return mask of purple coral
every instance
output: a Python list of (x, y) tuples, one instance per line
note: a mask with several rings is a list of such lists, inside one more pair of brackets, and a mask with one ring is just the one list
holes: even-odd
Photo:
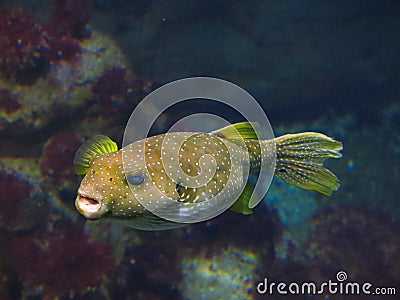
[(11, 255), (14, 268), (19, 278), (32, 290), (42, 287), (44, 296), (49, 297), (53, 297), (67, 295), (82, 292), (86, 289), (98, 286), (101, 282), (101, 278), (107, 274), (113, 267), (114, 261), (112, 254), (111, 246), (105, 242), (101, 241), (91, 241), (87, 235), (77, 226), (66, 220), (63, 219), (53, 224), (52, 230), (38, 231), (28, 234), (20, 235), (12, 238), (11, 245), (13, 250)]
[(24, 180), (20, 174), (16, 172), (8, 173), (4, 171), (0, 171), (0, 226), (3, 230), (10, 231), (24, 231), (29, 230), (40, 224), (46, 216), (48, 211), (45, 196), (41, 192), (40, 188), (30, 181)]
[(0, 89), (0, 111), (2, 111), (8, 114), (12, 113), (18, 110), (21, 106), (17, 99), (18, 98), (9, 91), (10, 90), (4, 89)]
[(87, 25), (89, 21), (91, 14), (91, 1), (71, 0), (54, 0), (54, 9), (52, 14), (48, 22), (48, 27), (52, 29), (53, 33), (58, 36), (67, 36), (76, 39), (81, 39), (89, 36), (89, 32), (87, 29)]
[(58, 133), (49, 138), (45, 143), (40, 162), (40, 170), (42, 175), (53, 179), (57, 181), (65, 179), (71, 179), (76, 178), (72, 164), (74, 156), (81, 143), (81, 142), (77, 135), (71, 132), (64, 132), (62, 133)]
[(56, 1), (54, 13), (50, 18), (50, 21), (45, 25), (34, 19), (34, 17), (20, 9), (13, 11), (4, 11), (0, 12), (0, 70), (3, 78), (25, 84), (32, 84), (41, 76), (47, 74), (50, 67), (50, 62), (57, 62), (61, 60), (70, 61), (79, 57), (81, 50), (77, 39), (84, 37), (82, 31), (89, 19), (89, 15), (85, 7), (88, 6), (87, 1)]
[(91, 35), (87, 29), (87, 25), (89, 21), (91, 13), (91, 1), (69, 0), (56, 0), (54, 3), (54, 10), (46, 25), (52, 38), (49, 41), (51, 55), (50, 57), (52, 61), (56, 62), (60, 60), (71, 61), (78, 58), (81, 52), (81, 48), (78, 41)]
[(308, 256), (314, 266), (318, 266), (322, 273), (320, 274), (323, 279), (334, 276), (338, 270), (344, 269), (353, 280), (364, 280), (372, 282), (385, 284), (392, 283), (399, 284), (399, 280), (398, 276), (400, 269), (400, 254), (398, 250), (400, 243), (400, 239), (398, 234), (400, 227), (400, 223), (392, 220), (378, 211), (371, 212), (364, 208), (356, 208), (348, 207), (345, 208), (330, 210), (320, 214), (313, 219), (313, 229), (310, 234), (308, 240)]
[(155, 84), (152, 82), (139, 77), (135, 75), (128, 75), (124, 69), (118, 68), (113, 68), (113, 69), (105, 71), (99, 78), (92, 88), (93, 92), (102, 105), (107, 106), (112, 111), (119, 111), (129, 105), (129, 109), (131, 109), (132, 102), (127, 100), (133, 96), (138, 102), (146, 94), (150, 91), (155, 88)]
[(18, 179), (17, 176), (3, 172), (0, 172), (0, 208), (1, 206), (0, 216), (2, 223), (9, 225), (15, 222), (20, 211), (22, 203), (24, 200), (29, 198), (34, 186), (31, 184)]
[(122, 104), (125, 100), (128, 94), (128, 83), (126, 77), (126, 71), (122, 69), (118, 68), (112, 68), (114, 69), (103, 72), (100, 77), (94, 85), (92, 89), (94, 93), (103, 104), (109, 104), (114, 105)]
[(39, 76), (47, 70), (49, 62), (48, 54), (49, 50), (48, 38), (47, 33), (43, 26), (29, 14), (20, 9), (13, 11), (4, 11), (0, 12), (0, 70), (4, 78), (15, 80), (21, 83), (25, 83), (33, 81)]

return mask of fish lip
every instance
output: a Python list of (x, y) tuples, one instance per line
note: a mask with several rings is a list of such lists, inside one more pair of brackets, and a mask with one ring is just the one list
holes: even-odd
[(78, 192), (75, 202), (75, 205), (78, 211), (84, 216), (89, 219), (94, 220), (99, 219), (107, 210), (100, 200), (90, 197), (79, 191)]

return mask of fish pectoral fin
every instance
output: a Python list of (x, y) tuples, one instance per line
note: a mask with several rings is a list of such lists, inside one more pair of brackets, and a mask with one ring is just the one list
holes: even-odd
[(243, 190), (241, 195), (239, 197), (230, 208), (232, 211), (246, 215), (251, 214), (253, 213), (252, 209), (249, 207), (249, 203), (252, 197), (253, 193), (255, 193), (254, 190), (253, 184), (249, 181), (248, 181), (245, 186)]
[(82, 175), (87, 174), (89, 168), (89, 164), (92, 157), (97, 154), (105, 154), (118, 151), (118, 145), (108, 137), (104, 135), (96, 135), (83, 144), (77, 151), (74, 158), (73, 163), (75, 169), (76, 175)]
[(258, 123), (256, 122), (242, 122), (234, 124), (233, 124), (214, 131), (210, 132), (212, 135), (230, 140), (254, 139), (258, 139), (257, 133), (258, 131), (260, 135), (260, 127)]

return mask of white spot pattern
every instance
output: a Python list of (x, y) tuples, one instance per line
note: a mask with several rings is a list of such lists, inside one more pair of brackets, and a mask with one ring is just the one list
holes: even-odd
[[(103, 155), (95, 155), (90, 162), (90, 171), (83, 180), (80, 189), (81, 193), (100, 202), (102, 206), (106, 206), (111, 217), (126, 219), (133, 219), (138, 223), (142, 217), (149, 215), (148, 209), (160, 217), (160, 222), (170, 222), (161, 218), (184, 222), (191, 218), (196, 220), (218, 214), (227, 209), (240, 194), (244, 186), (249, 168), (258, 169), (261, 164), (259, 142), (247, 143), (245, 148), (207, 133), (177, 133), (159, 135), (135, 142), (116, 152)], [(125, 178), (125, 172), (137, 171), (138, 169), (147, 174), (144, 182), (137, 185), (129, 185)], [(192, 179), (193, 187), (184, 183), (187, 178)], [(252, 165), (249, 165), (248, 156)]]

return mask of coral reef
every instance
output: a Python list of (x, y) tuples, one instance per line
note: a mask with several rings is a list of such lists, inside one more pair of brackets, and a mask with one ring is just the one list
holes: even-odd
[(113, 42), (107, 37), (99, 33), (93, 32), (91, 37), (81, 42), (80, 47), (83, 52), (79, 60), (70, 63), (62, 61), (56, 64), (52, 64), (46, 77), (38, 79), (34, 84), (28, 86), (22, 85), (8, 81), (0, 81), (0, 89), (6, 90), (17, 98), (20, 105), (18, 110), (13, 110), (9, 113), (2, 112), (0, 120), (0, 132), (6, 131), (16, 133), (27, 130), (38, 130), (49, 124), (51, 121), (55, 121), (55, 117), (67, 116), (80, 113), (79, 111), (91, 105), (90, 101), (93, 97), (92, 86), (98, 79), (104, 70), (111, 69), (116, 66), (120, 68), (126, 69), (126, 63), (123, 55)]
[(184, 280), (180, 288), (185, 299), (240, 299), (244, 300), (249, 299), (253, 299), (252, 294), (254, 283), (255, 270), (258, 262), (257, 254), (244, 249), (234, 248), (219, 249), (221, 252), (209, 257), (204, 253), (195, 252), (190, 254), (186, 253), (181, 261)]
[(377, 285), (393, 285), (398, 286), (400, 282), (398, 275), (400, 271), (400, 253), (398, 249), (400, 224), (398, 221), (391, 220), (387, 215), (360, 207), (345, 207), (329, 209), (315, 217), (311, 220), (310, 233), (306, 245), (307, 261), (314, 266), (314, 278), (326, 279), (342, 269), (346, 271), (353, 280), (372, 282)]
[(47, 33), (43, 26), (30, 15), (19, 9), (14, 11), (2, 11), (0, 14), (0, 76), (8, 80), (14, 80), (20, 83), (34, 82), (39, 76), (48, 70), (49, 62), (49, 47)]
[(303, 243), (307, 236), (308, 232), (307, 224), (310, 217), (317, 212), (319, 206), (318, 202), (323, 203), (322, 197), (314, 193), (297, 188), (289, 185), (278, 178), (274, 178), (270, 188), (264, 201), (265, 208), (275, 213), (277, 217), (276, 223), (275, 225), (280, 227), (280, 240), (276, 239), (275, 246), (275, 256), (280, 259), (283, 259), (293, 255), (292, 251), (294, 246), (296, 248)]
[(79, 61), (81, 55), (82, 49), (80, 46), (79, 42), (66, 36), (63, 36), (56, 39), (49, 39), (49, 47), (50, 51), (49, 55), (51, 62), (50, 68), (55, 64), (68, 62), (71, 63)]
[(111, 70), (105, 71), (99, 78), (93, 87), (93, 91), (97, 98), (104, 103), (109, 104), (116, 104), (119, 102), (123, 102), (129, 92), (128, 84), (126, 80), (126, 71), (122, 69), (118, 68), (114, 68)]
[(79, 40), (89, 36), (86, 26), (88, 23), (90, 15), (90, 1), (62, 0), (64, 1), (55, 1), (55, 8), (49, 19), (46, 23), (41, 23), (28, 13), (19, 8), (14, 10), (3, 10), (0, 15), (0, 78), (21, 84), (34, 84), (40, 77), (44, 77), (47, 74), (54, 63), (58, 63), (62, 61), (70, 61), (78, 56), (82, 50), (79, 44)]
[(16, 95), (12, 95), (10, 91), (6, 89), (1, 89), (0, 92), (0, 114), (8, 115), (18, 110), (21, 106), (17, 99)]
[[(97, 233), (86, 233), (82, 223), (78, 221), (70, 221), (77, 217), (69, 206), (76, 192), (76, 180), (71, 179), (71, 162), (60, 158), (71, 155), (72, 142), (79, 145), (76, 135), (69, 133), (59, 133), (49, 139), (43, 151), (41, 163), (43, 174), (40, 173), (39, 162), (35, 159), (7, 158), (0, 159), (0, 204), (2, 208), (0, 215), (0, 240), (3, 244), (3, 249), (7, 264), (3, 267), (0, 259), (0, 275), (4, 277), (0, 281), (0, 295), (4, 291), (4, 299), (31, 299), (28, 297), (38, 297), (42, 299), (52, 299), (56, 297), (89, 294), (98, 300), (106, 294), (101, 288), (103, 279), (115, 264), (113, 248), (106, 240), (107, 236), (103, 237)], [(62, 195), (67, 192), (67, 196)]]
[[(25, 182), (20, 181), (15, 176), (4, 173), (0, 173), (0, 187), (1, 193), (0, 204), (2, 208), (1, 213), (2, 225), (9, 225), (10, 222), (14, 222), (20, 210), (21, 202), (29, 198), (34, 187), (32, 184)], [(18, 220), (16, 223), (19, 224)]]
[[(54, 221), (51, 227), (42, 231), (37, 231), (27, 234), (18, 235), (12, 238), (11, 243), (12, 252), (11, 256), (17, 275), (23, 282), (26, 294), (40, 294), (44, 297), (55, 297), (72, 295), (77, 294), (93, 293), (100, 285), (103, 277), (111, 270), (114, 263), (112, 255), (111, 246), (105, 242), (99, 241), (91, 241), (88, 236), (83, 232), (81, 227), (61, 218), (61, 219)], [(36, 288), (41, 287), (39, 291)]]
[(128, 109), (128, 110), (132, 108), (132, 102), (135, 102), (134, 99), (142, 98), (148, 93), (155, 88), (154, 83), (150, 81), (131, 74), (127, 74), (127, 70), (117, 67), (115, 67), (109, 70), (105, 70), (94, 84), (92, 88), (92, 91), (95, 97), (101, 102), (103, 106), (115, 113)]
[[(0, 204), (1, 208), (0, 215), (0, 225), (1, 229), (10, 232), (28, 231), (41, 224), (46, 217), (48, 212), (47, 199), (38, 182), (38, 174), (33, 170), (34, 164), (28, 160), (18, 160), (8, 161), (3, 158), (0, 162)], [(29, 176), (27, 172), (31, 171)]]
[(309, 217), (315, 213), (317, 209), (317, 201), (318, 195), (312, 192), (306, 191), (289, 185), (275, 177), (274, 180), (269, 190), (266, 198), (264, 202), (265, 206), (269, 209), (276, 210), (282, 223), (286, 225), (289, 229), (307, 221)]
[[(21, 286), (18, 281), (9, 260), (9, 250), (7, 246), (2, 246), (0, 249), (0, 299), (4, 300), (8, 300), (21, 299)], [(2, 232), (0, 235), (0, 241), (1, 245), (7, 245), (9, 242), (7, 235)]]
[(92, 12), (91, 7), (91, 1), (69, 0), (56, 0), (55, 3), (53, 12), (50, 18), (46, 24), (51, 29), (53, 34), (59, 36), (67, 36), (78, 39), (82, 39), (88, 37), (90, 33), (87, 27)]
[(39, 166), (42, 176), (47, 177), (59, 182), (64, 180), (70, 181), (76, 178), (72, 163), (75, 154), (81, 143), (81, 141), (75, 133), (69, 132), (61, 132), (52, 136), (45, 142), (42, 153)]
[[(134, 230), (130, 234), (107, 223), (84, 225), (74, 210), (73, 204), (80, 178), (75, 175), (72, 165), (73, 158), (85, 135), (91, 135), (102, 132), (117, 132), (119, 137), (123, 129), (119, 119), (110, 118), (109, 113), (121, 113), (121, 107), (128, 108), (123, 112), (127, 115), (137, 101), (152, 88), (152, 83), (132, 74), (120, 49), (110, 38), (96, 31), (89, 31), (90, 1), (55, 1), (54, 11), (47, 21), (41, 22), (21, 9), (1, 11), (0, 31), (0, 132), (3, 138), (1, 148), (6, 156), (0, 159), (0, 204), (2, 208), (0, 215), (1, 241), (5, 240), (4, 255), (8, 263), (3, 266), (0, 260), (0, 297), (6, 299), (31, 299), (80, 298), (107, 299), (107, 292), (104, 288), (110, 271), (123, 260), (125, 247), (140, 243)], [(132, 237), (130, 242), (120, 239), (121, 235)], [(116, 78), (107, 75), (116, 71), (120, 76)]]
[(178, 284), (182, 277), (180, 267), (180, 257), (181, 253), (184, 249), (179, 249), (182, 236), (177, 237), (177, 232), (167, 232), (147, 233), (139, 232), (141, 243), (134, 246), (129, 246), (125, 241), (125, 250), (124, 257), (122, 261), (115, 277), (110, 280), (109, 292), (112, 299), (162, 299), (166, 298), (179, 300), (182, 299), (178, 289)]
[[(1, 12), (0, 29), (0, 131), (14, 134), (22, 132), (41, 129), (61, 116), (66, 117), (79, 114), (80, 110), (89, 109), (97, 105), (107, 111), (109, 106), (115, 110), (120, 105), (126, 104), (126, 100), (136, 103), (141, 96), (152, 88), (151, 83), (131, 74), (125, 57), (114, 42), (106, 36), (94, 31), (89, 33), (87, 26), (90, 14), (90, 1), (63, 0), (55, 2), (54, 12), (45, 24), (35, 20), (32, 16), (20, 9), (10, 11), (6, 10)], [(118, 74), (115, 78), (106, 74)], [(98, 103), (92, 99), (99, 99)]]

